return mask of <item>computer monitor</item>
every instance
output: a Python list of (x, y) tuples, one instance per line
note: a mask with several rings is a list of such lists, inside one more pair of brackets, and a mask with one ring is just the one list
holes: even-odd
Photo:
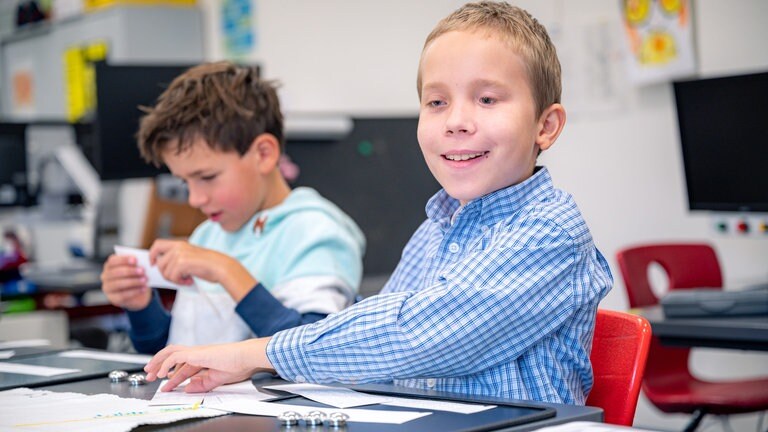
[(102, 180), (118, 180), (134, 178), (151, 177), (168, 171), (145, 162), (140, 156), (135, 136), (139, 126), (139, 120), (143, 113), (138, 106), (153, 106), (158, 97), (167, 87), (173, 79), (188, 69), (192, 65), (111, 65), (104, 62), (100, 62), (95, 65), (96, 77), (96, 109), (93, 127), (77, 130), (78, 142), (87, 158), (93, 165)]
[(696, 210), (753, 212), (768, 212), (768, 137), (764, 123), (768, 115), (768, 72), (743, 75), (675, 82), (674, 89), (687, 188), (689, 209)]
[(26, 124), (0, 122), (0, 206), (25, 206), (31, 204), (28, 182), (26, 138)]

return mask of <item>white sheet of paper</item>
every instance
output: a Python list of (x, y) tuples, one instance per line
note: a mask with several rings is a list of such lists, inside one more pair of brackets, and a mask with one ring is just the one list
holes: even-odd
[(464, 403), (440, 400), (426, 399), (421, 399), (394, 397), (388, 397), (388, 401), (380, 403), (384, 405), (404, 407), (434, 411), (444, 411), (465, 414), (472, 414), (495, 408), (497, 405), (485, 405)]
[(72, 350), (70, 351), (66, 351), (59, 354), (60, 357), (73, 358), (84, 358), (108, 361), (111, 361), (127, 363), (144, 364), (148, 363), (152, 356), (148, 355), (115, 353), (107, 352), (102, 352), (83, 350)]
[(296, 384), (291, 384), (264, 386), (264, 388), (283, 391), (300, 395), (308, 399), (338, 408), (348, 408), (381, 403), (387, 401), (388, 397), (357, 392), (346, 388), (328, 386), (313, 384)]
[(180, 386), (169, 392), (163, 392), (159, 389), (168, 381), (164, 380), (149, 403), (150, 406), (159, 406), (180, 405), (189, 406), (202, 404), (205, 394), (206, 393), (184, 393), (184, 386)]
[(45, 376), (47, 377), (77, 372), (81, 371), (78, 369), (74, 369), (50, 367), (6, 362), (0, 362), (0, 372), (40, 376)]
[(205, 395), (203, 406), (207, 407), (211, 405), (226, 403), (232, 401), (267, 401), (275, 398), (275, 395), (260, 392), (249, 379), (243, 382), (219, 386)]
[(76, 393), (60, 393), (22, 388), (0, 392), (0, 430), (7, 431), (43, 432), (73, 430), (81, 432), (127, 432), (142, 424), (164, 424), (190, 418), (214, 417), (226, 414), (225, 412), (197, 407), (149, 407), (149, 401), (129, 398), (121, 398), (115, 395), (106, 394), (88, 395)]
[(50, 346), (50, 341), (46, 339), (27, 339), (25, 340), (21, 340), (0, 342), (0, 349), (6, 349), (28, 347)]
[(652, 432), (645, 429), (639, 429), (634, 427), (616, 426), (603, 423), (579, 421), (581, 422), (571, 422), (553, 426), (537, 429), (540, 432)]
[(195, 284), (189, 285), (183, 285), (172, 282), (163, 277), (156, 265), (151, 265), (149, 258), (149, 251), (145, 249), (141, 249), (117, 245), (115, 245), (114, 250), (117, 255), (131, 255), (136, 257), (137, 265), (144, 268), (148, 280), (147, 284), (151, 287), (156, 288), (165, 288), (179, 290), (184, 290), (197, 289)]
[(8, 359), (14, 356), (15, 355), (15, 351), (13, 350), (2, 350), (4, 351), (0, 351), (0, 359)]
[(184, 393), (184, 387), (188, 384), (189, 380), (183, 382), (171, 392), (163, 392), (159, 389), (168, 381), (164, 380), (161, 384), (150, 402), (150, 406), (188, 405), (201, 404), (207, 407), (211, 405), (219, 405), (231, 401), (263, 401), (275, 398), (274, 395), (259, 392), (250, 380), (244, 381), (239, 383), (224, 385), (218, 387), (206, 393)]
[(269, 416), (276, 417), (287, 411), (294, 411), (303, 416), (307, 414), (311, 411), (319, 411), (323, 412), (327, 415), (337, 412), (342, 412), (349, 416), (348, 422), (386, 423), (389, 424), (400, 424), (426, 416), (431, 414), (431, 412), (422, 412), (356, 409), (321, 408), (302, 405), (294, 405), (255, 401), (233, 401), (215, 406), (211, 406), (211, 408), (224, 410), (230, 412), (253, 415)]

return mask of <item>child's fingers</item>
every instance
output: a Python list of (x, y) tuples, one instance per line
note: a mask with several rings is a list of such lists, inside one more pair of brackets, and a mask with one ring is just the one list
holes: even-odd
[(144, 372), (148, 373), (146, 377), (148, 381), (154, 381), (159, 376), (158, 373), (166, 359), (175, 352), (186, 348), (178, 345), (169, 345), (161, 350), (153, 356), (144, 368)]
[(185, 388), (185, 392), (190, 393), (198, 393), (207, 392), (214, 389), (220, 385), (225, 383), (214, 379), (213, 372), (214, 371), (208, 370), (191, 377), (190, 376), (190, 381)]
[[(190, 364), (180, 364), (182, 365), (177, 365), (172, 373), (168, 375), (168, 381), (161, 389), (161, 391), (170, 391), (191, 377), (193, 377), (204, 368), (188, 365)], [(189, 388), (185, 388), (185, 391), (189, 392)]]
[(158, 259), (169, 250), (173, 247), (176, 242), (170, 240), (160, 239), (156, 239), (152, 245), (149, 250), (149, 256), (150, 264), (157, 264)]

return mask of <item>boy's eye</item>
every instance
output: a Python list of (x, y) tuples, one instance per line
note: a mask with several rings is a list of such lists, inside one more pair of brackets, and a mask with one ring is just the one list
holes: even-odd
[(437, 107), (441, 106), (445, 104), (445, 102), (440, 100), (435, 100), (427, 102), (427, 106), (432, 107)]
[(216, 177), (216, 175), (204, 175), (206, 176), (201, 176), (200, 179), (204, 181), (210, 181), (215, 179)]
[(488, 96), (484, 97), (480, 97), (479, 101), (480, 101), (481, 104), (489, 105), (495, 103), (496, 101), (496, 99), (491, 97), (486, 97)]

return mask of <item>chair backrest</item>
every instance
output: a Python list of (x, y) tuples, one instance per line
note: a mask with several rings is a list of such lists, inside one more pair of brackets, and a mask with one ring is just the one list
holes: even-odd
[(627, 313), (600, 309), (597, 313), (592, 349), (590, 358), (594, 377), (593, 387), (586, 401), (586, 405), (602, 408), (604, 412), (604, 422), (617, 425), (632, 426), (646, 363), (652, 333), (650, 325), (645, 318)]
[(722, 276), (717, 256), (713, 248), (706, 244), (658, 244), (632, 247), (621, 250), (617, 253), (618, 264), (625, 284), (630, 306), (631, 308), (650, 306), (658, 304), (658, 299), (652, 291), (648, 275), (648, 266), (655, 262), (662, 266), (669, 277), (669, 290), (705, 287), (722, 288)]

